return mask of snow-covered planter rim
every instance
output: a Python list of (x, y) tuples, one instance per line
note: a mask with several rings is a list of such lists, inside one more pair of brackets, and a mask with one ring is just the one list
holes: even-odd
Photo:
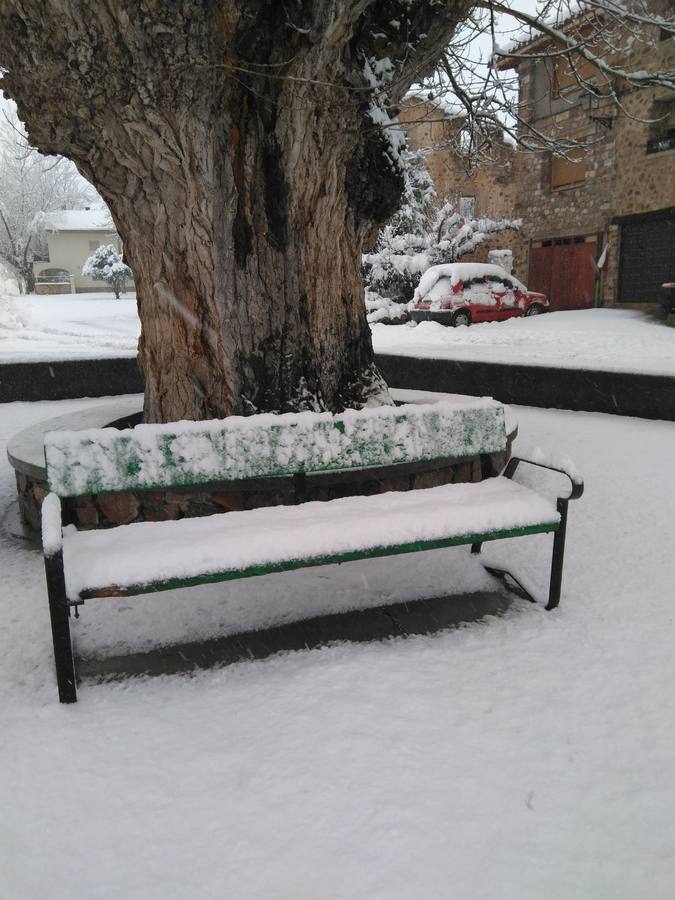
[(339, 414), (308, 412), (260, 415), (208, 421), (143, 425), (121, 430), (110, 428), (48, 432), (45, 438), (45, 458), (50, 489), (63, 496), (269, 477), (287, 476), (302, 473), (378, 467), (423, 460), (470, 457), (480, 453), (503, 452), (506, 446), (503, 406), (490, 398), (478, 398), (469, 404), (449, 401), (348, 410)]

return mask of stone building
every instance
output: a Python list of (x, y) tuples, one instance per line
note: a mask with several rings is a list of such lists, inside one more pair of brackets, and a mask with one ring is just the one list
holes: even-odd
[(434, 102), (409, 98), (402, 109), (398, 120), (405, 125), (409, 149), (413, 150), (426, 149), (430, 152), (425, 160), (439, 198), (451, 200), (461, 215), (498, 219), (512, 218), (516, 201), (515, 150), (513, 146), (497, 139), (492, 157), (483, 161), (480, 166), (472, 165), (471, 160), (451, 149), (458, 144), (458, 136), (464, 125), (463, 117)]
[[(515, 211), (523, 220), (519, 253), (526, 261), (526, 279), (530, 288), (547, 292), (554, 308), (582, 308), (595, 305), (652, 306), (661, 300), (661, 283), (675, 280), (675, 93), (665, 88), (634, 89), (625, 82), (616, 84), (623, 109), (607, 101), (594, 99), (581, 90), (565, 55), (547, 59), (510, 58), (500, 65), (517, 69), (521, 103), (525, 108), (528, 123), (542, 132), (586, 141), (589, 147), (566, 158), (546, 152), (528, 154), (528, 164), (519, 166)], [(643, 26), (651, 44), (637, 43), (629, 58), (616, 58), (611, 62), (635, 70), (673, 70), (675, 66), (675, 40), (655, 26)], [(545, 51), (547, 38), (539, 38), (516, 48), (525, 56)], [(578, 58), (575, 63), (583, 77), (594, 78), (594, 68)]]
[[(440, 103), (412, 97), (407, 99), (400, 112), (399, 120), (405, 127), (408, 145), (411, 150), (428, 150), (425, 162), (430, 173), (439, 199), (451, 201), (456, 211), (466, 218), (512, 219), (518, 217), (515, 211), (517, 200), (517, 167), (520, 161), (513, 145), (506, 143), (498, 134), (489, 159), (484, 159), (479, 166), (453, 149), (460, 143), (458, 136), (464, 126), (464, 118)], [(474, 254), (464, 257), (463, 261), (487, 261), (490, 250), (507, 248), (514, 249), (515, 275), (523, 268), (514, 248), (519, 242), (516, 231), (509, 231), (493, 236), (481, 245)]]
[[(612, 103), (592, 99), (580, 89), (564, 54), (545, 59), (508, 57), (499, 66), (517, 70), (521, 108), (529, 124), (543, 133), (585, 140), (588, 149), (559, 157), (550, 152), (525, 152), (497, 139), (491, 158), (474, 167), (450, 148), (463, 124), (462, 116), (430, 100), (407, 100), (399, 118), (405, 124), (411, 149), (429, 148), (427, 163), (440, 197), (450, 197), (460, 213), (495, 218), (522, 218), (521, 231), (503, 233), (480, 247), (472, 259), (485, 261), (490, 248), (509, 246), (514, 252), (514, 273), (533, 289), (547, 293), (553, 308), (568, 309), (607, 305), (650, 308), (661, 302), (661, 283), (675, 281), (675, 93), (664, 88), (633, 89), (626, 83), (618, 85), (622, 110)], [(655, 26), (644, 26), (651, 44), (636, 42), (630, 58), (611, 60), (632, 70), (675, 70), (675, 41)], [(546, 37), (539, 37), (516, 48), (524, 55), (546, 52)], [(590, 79), (596, 70), (576, 59), (580, 72)], [(655, 12), (664, 12), (668, 1), (654, 0)]]

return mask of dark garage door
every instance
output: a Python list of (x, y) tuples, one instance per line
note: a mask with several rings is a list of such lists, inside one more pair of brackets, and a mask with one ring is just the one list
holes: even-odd
[(595, 296), (597, 245), (596, 235), (553, 239), (533, 242), (530, 251), (530, 262), (528, 286), (531, 290), (546, 293), (552, 310), (592, 308), (594, 304)]
[(661, 283), (675, 280), (675, 216), (670, 218), (628, 223), (621, 226), (621, 250), (618, 299), (625, 302), (658, 302), (661, 297)]

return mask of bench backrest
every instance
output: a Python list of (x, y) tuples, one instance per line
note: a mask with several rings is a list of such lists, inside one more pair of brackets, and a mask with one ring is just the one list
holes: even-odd
[(459, 405), (450, 401), (347, 411), (336, 415), (328, 413), (266, 414), (207, 421), (144, 425), (124, 430), (111, 428), (49, 432), (45, 437), (45, 455), (49, 489), (62, 497), (241, 480), (245, 479), (377, 467), (435, 459), (466, 457), (505, 451), (506, 443), (503, 407), (487, 397)]

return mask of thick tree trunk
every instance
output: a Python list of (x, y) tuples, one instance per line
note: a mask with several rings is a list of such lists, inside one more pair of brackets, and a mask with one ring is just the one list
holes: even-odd
[[(2, 84), (16, 99), (31, 140), (42, 150), (68, 155), (98, 189), (110, 207), (134, 273), (142, 328), (140, 356), (146, 377), (145, 419), (161, 421), (308, 408), (338, 410), (387, 393), (375, 368), (359, 273), (363, 235), (394, 212), (403, 183), (387, 135), (367, 113), (374, 93), (366, 75), (374, 58), (397, 54), (402, 62), (390, 99), (396, 100), (424, 64), (436, 56), (469, 5), (463, 0), (430, 3), (419, 0), (287, 0), (218, 0), (141, 0), (111, 4), (98, 0), (0, 0), (0, 60), (9, 70)], [(417, 39), (421, 56), (411, 64), (411, 47)]]
[[(263, 128), (257, 111), (241, 96), (225, 129), (221, 110), (216, 121), (184, 110), (179, 135), (168, 122), (162, 122), (150, 142), (161, 164), (145, 175), (141, 186), (121, 192), (110, 190), (97, 165), (97, 182), (112, 210), (134, 273), (143, 327), (139, 354), (146, 374), (146, 417), (150, 420), (193, 419), (262, 410), (310, 408), (338, 409), (363, 402), (371, 387), (379, 387), (366, 321), (359, 273), (360, 240), (347, 195), (345, 166), (353, 150), (340, 134), (340, 121), (325, 113), (322, 133), (294, 136), (287, 125), (284, 145)], [(180, 145), (180, 152), (166, 151)]]

